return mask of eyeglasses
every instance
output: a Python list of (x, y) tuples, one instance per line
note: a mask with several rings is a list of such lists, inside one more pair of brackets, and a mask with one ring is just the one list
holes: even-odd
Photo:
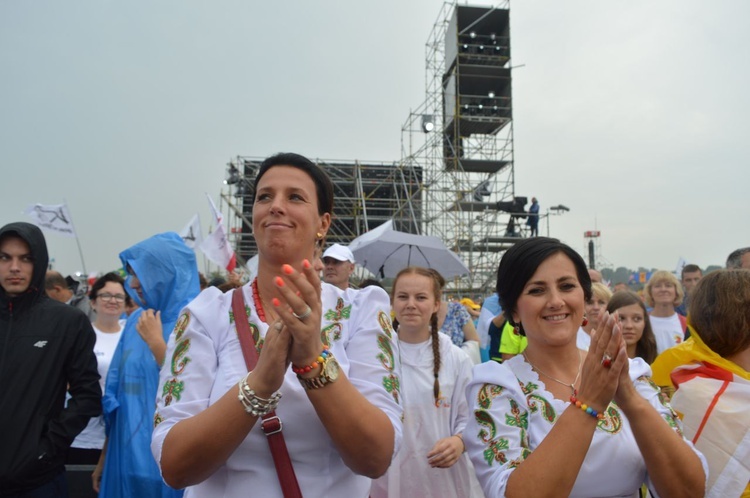
[(114, 300), (118, 302), (124, 302), (126, 298), (126, 296), (122, 294), (121, 294), (102, 293), (97, 295), (97, 298), (101, 299), (105, 301), (110, 301)]

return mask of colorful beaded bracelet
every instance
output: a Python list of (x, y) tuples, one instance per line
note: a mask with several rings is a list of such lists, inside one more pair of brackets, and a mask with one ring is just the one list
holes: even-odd
[(599, 420), (603, 419), (604, 417), (602, 413), (598, 412), (591, 407), (577, 399), (573, 394), (570, 398), (570, 402), (582, 410), (586, 413)]
[(309, 365), (304, 367), (300, 367), (292, 365), (293, 372), (299, 375), (310, 372), (324, 362), (325, 358), (327, 358), (330, 354), (328, 346), (324, 346), (323, 350), (316, 360)]

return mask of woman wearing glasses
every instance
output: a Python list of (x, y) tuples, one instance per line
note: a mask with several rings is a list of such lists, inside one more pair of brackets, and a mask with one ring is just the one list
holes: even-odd
[[(126, 293), (124, 289), (124, 279), (116, 273), (107, 273), (95, 281), (90, 291), (89, 296), (92, 309), (96, 311), (96, 320), (92, 323), (96, 336), (96, 342), (94, 347), (102, 392), (109, 366), (123, 329), (124, 322), (121, 318), (125, 309)], [(105, 438), (103, 417), (91, 418), (88, 425), (76, 438), (72, 444), (66, 463), (73, 464), (97, 465)]]

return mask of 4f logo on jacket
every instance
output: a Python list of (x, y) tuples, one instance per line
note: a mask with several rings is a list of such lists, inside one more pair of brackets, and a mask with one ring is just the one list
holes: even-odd
[(48, 341), (37, 341), (33, 346), (40, 348), (42, 348), (46, 346)]

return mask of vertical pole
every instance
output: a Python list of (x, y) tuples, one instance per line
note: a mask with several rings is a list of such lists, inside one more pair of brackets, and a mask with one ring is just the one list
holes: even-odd
[(68, 200), (64, 199), (64, 203), (70, 216), (70, 222), (74, 232), (79, 254), (81, 260), (83, 273), (88, 277), (88, 273), (86, 269), (85, 263), (81, 246), (77, 230), (73, 221), (72, 215), (72, 211), (70, 209), (67, 205), (67, 201)]

